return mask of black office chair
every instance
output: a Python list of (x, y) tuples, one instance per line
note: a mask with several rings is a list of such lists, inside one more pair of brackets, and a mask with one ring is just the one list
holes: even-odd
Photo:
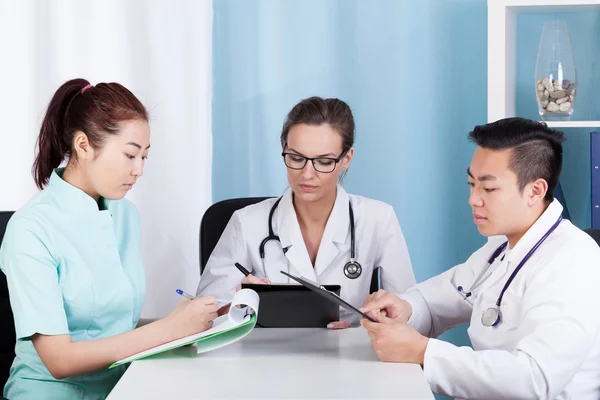
[(600, 246), (600, 229), (596, 228), (588, 228), (590, 229), (585, 229), (586, 234), (587, 232)]
[(240, 198), (224, 200), (211, 205), (206, 211), (202, 219), (200, 227), (200, 273), (202, 274), (209, 258), (220, 238), (225, 228), (234, 212), (247, 206), (261, 202), (270, 197), (252, 197), (250, 198)]
[[(6, 276), (0, 271), (0, 399), (5, 384), (8, 379), (10, 368), (14, 359), (15, 355), (14, 351), (16, 342), (16, 336), (14, 328), (14, 321), (9, 299)], [(14, 212), (0, 212), (0, 243), (1, 245), (8, 221)]]

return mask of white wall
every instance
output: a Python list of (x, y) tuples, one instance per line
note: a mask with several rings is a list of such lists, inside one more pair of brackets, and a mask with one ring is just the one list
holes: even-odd
[(70, 78), (83, 77), (94, 83), (115, 81), (123, 84), (135, 93), (148, 108), (151, 116), (152, 146), (144, 176), (127, 197), (136, 202), (141, 214), (144, 238), (143, 255), (147, 272), (147, 300), (143, 317), (165, 316), (180, 300), (175, 291), (177, 287), (194, 292), (199, 279), (198, 233), (201, 217), (211, 200), (211, 153), (212, 5), (210, 0), (185, 0), (173, 2), (166, 0), (97, 0), (84, 2), (73, 0), (36, 1), (32, 0), (0, 0), (0, 186), (0, 210), (14, 210), (19, 208), (37, 192), (31, 174), (35, 142), (46, 105), (59, 85)]

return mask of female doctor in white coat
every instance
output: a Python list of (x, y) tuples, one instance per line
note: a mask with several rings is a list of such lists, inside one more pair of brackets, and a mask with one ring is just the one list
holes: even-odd
[[(279, 272), (284, 270), (322, 284), (341, 284), (341, 297), (358, 307), (362, 305), (369, 293), (369, 288), (374, 268), (382, 266), (382, 286), (388, 291), (399, 293), (416, 283), (405, 241), (393, 207), (383, 202), (349, 194), (337, 183), (349, 167), (354, 153), (354, 121), (349, 105), (338, 99), (313, 97), (301, 101), (289, 112), (281, 133), (282, 155), (288, 174), (289, 188), (281, 198), (272, 198), (235, 212), (211, 255), (201, 278), (197, 293), (215, 295), (218, 304), (228, 304), (240, 283), (287, 283), (290, 279)], [(329, 328), (344, 328), (359, 320), (341, 309), (340, 320), (329, 324)], [(236, 261), (252, 273), (246, 278), (235, 266)]]

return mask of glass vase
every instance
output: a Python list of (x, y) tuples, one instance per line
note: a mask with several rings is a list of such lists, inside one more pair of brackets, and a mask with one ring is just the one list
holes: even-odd
[(570, 120), (575, 103), (577, 76), (573, 51), (567, 23), (562, 20), (550, 20), (545, 22), (538, 50), (535, 72), (535, 90), (539, 114), (542, 120), (551, 121)]

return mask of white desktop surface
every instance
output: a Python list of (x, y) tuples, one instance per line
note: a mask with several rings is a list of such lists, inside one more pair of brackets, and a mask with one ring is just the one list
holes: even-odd
[(133, 362), (109, 396), (107, 400), (142, 399), (280, 399), (284, 398), (305, 399), (434, 399), (420, 366), (412, 364), (385, 363), (378, 360), (365, 330), (360, 327), (341, 330), (313, 329), (272, 329), (256, 328), (249, 335), (237, 342), (212, 352), (196, 355), (193, 347), (180, 348), (145, 359)]

